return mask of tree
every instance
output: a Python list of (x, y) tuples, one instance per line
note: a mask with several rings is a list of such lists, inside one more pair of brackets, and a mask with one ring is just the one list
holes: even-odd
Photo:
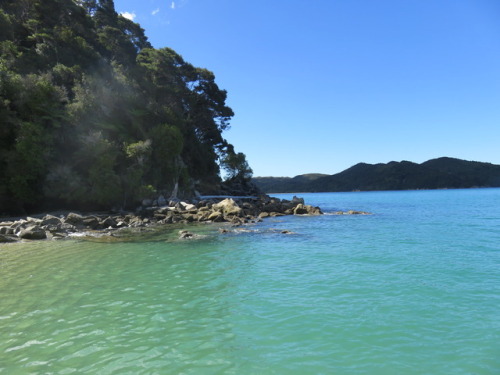
[(242, 152), (236, 153), (233, 151), (231, 151), (223, 158), (222, 162), (222, 166), (228, 174), (228, 179), (235, 179), (247, 181), (251, 179), (253, 172), (248, 163), (245, 154), (241, 153)]

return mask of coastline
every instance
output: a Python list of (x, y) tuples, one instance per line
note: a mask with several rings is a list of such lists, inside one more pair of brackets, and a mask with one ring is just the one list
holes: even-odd
[[(294, 196), (292, 200), (274, 198), (267, 195), (258, 196), (211, 196), (191, 201), (183, 201), (175, 200), (161, 206), (141, 206), (134, 212), (108, 213), (86, 213), (63, 211), (12, 218), (0, 218), (0, 243), (16, 242), (27, 240), (57, 240), (80, 236), (98, 237), (104, 235), (112, 236), (118, 232), (125, 230), (135, 230), (139, 231), (145, 228), (157, 228), (164, 225), (177, 224), (204, 223), (229, 223), (233, 226), (255, 223), (267, 217), (272, 217), (288, 215), (319, 215), (323, 214), (320, 208), (305, 204), (304, 199)], [(191, 238), (192, 234), (187, 231), (180, 231), (180, 238), (184, 239)]]

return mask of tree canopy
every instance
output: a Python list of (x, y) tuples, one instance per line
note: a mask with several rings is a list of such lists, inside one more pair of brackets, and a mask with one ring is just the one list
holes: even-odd
[(233, 147), (223, 137), (222, 132), (228, 128), (233, 112), (226, 104), (227, 93), (216, 85), (214, 74), (206, 69), (195, 67), (170, 48), (154, 49), (140, 26), (116, 13), (113, 0), (1, 0), (0, 10), (0, 214), (53, 207), (91, 209), (131, 206), (147, 195), (156, 192), (168, 194), (177, 186), (182, 194), (190, 195), (197, 186), (210, 186), (220, 182), (220, 165), (233, 177), (249, 178), (252, 172), (242, 153), (235, 153)]

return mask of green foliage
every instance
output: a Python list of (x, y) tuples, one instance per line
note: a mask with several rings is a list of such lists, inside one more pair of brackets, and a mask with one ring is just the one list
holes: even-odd
[(229, 179), (235, 179), (250, 180), (252, 176), (253, 172), (248, 163), (245, 154), (238, 152), (240, 153), (229, 152), (222, 161), (222, 167), (226, 170)]
[(49, 199), (52, 205), (91, 209), (118, 206), (132, 206), (144, 197), (171, 190), (179, 183), (179, 191), (191, 192), (195, 180), (201, 184), (220, 181), (219, 162), (233, 175), (247, 178), (252, 174), (247, 162), (227, 144), (222, 135), (234, 113), (225, 104), (227, 93), (216, 85), (214, 74), (207, 69), (193, 67), (171, 48), (153, 49), (139, 25), (117, 14), (112, 0), (3, 0), (0, 4), (0, 150), (0, 212), (6, 211), (4, 202), (13, 202), (13, 206), (35, 209)]

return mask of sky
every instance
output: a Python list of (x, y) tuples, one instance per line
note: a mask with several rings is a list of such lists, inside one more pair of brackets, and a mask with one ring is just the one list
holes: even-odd
[(335, 174), (360, 162), (373, 163), (407, 160), (419, 163), (442, 156), (500, 164), (500, 0), (265, 0), (115, 0), (115, 10), (141, 24), (154, 48), (171, 47), (189, 63), (215, 72), (217, 86), (228, 91), (227, 104), (236, 112), (224, 137), (246, 156), (255, 176), (293, 176), (306, 173)]

